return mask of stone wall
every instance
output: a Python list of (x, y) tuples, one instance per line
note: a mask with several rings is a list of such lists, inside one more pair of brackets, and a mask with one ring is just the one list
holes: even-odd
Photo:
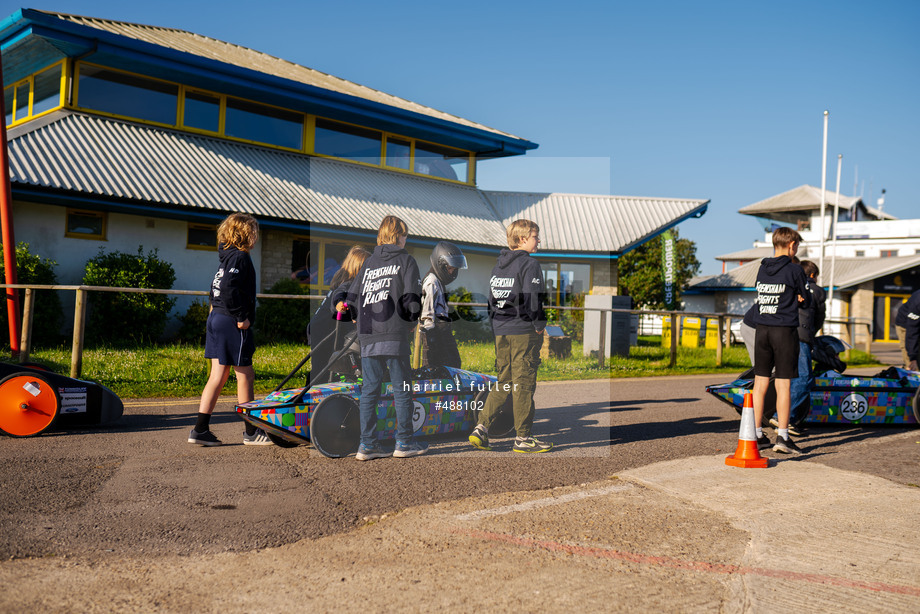
[(607, 261), (600, 260), (593, 265), (593, 287), (592, 294), (597, 295), (618, 295), (618, 273), (616, 260), (612, 259)]
[[(872, 321), (874, 314), (874, 281), (868, 281), (861, 284), (851, 296), (849, 304), (849, 317), (855, 319), (860, 322)], [(861, 324), (856, 327), (855, 339), (851, 341), (852, 345), (864, 344), (867, 339), (867, 327)]]
[(266, 290), (280, 280), (289, 278), (291, 271), (291, 256), (293, 248), (293, 234), (289, 232), (270, 230), (265, 232), (260, 236), (261, 248), (261, 269), (259, 277), (260, 291)]

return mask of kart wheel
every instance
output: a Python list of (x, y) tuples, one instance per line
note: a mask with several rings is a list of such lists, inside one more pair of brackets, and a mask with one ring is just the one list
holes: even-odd
[[(493, 438), (501, 438), (506, 436), (514, 430), (513, 400), (510, 394), (503, 405), (502, 405), (489, 428), (489, 435)], [(489, 390), (482, 390), (475, 396), (474, 403), (474, 407), (484, 407), (489, 394)], [(477, 424), (481, 410), (477, 410), (474, 425)]]
[(50, 427), (59, 414), (61, 403), (57, 390), (41, 375), (23, 372), (12, 374), (0, 381), (0, 430), (14, 437), (24, 437), (36, 435)]
[(267, 437), (277, 446), (281, 448), (291, 448), (296, 447), (300, 444), (290, 441), (267, 431), (266, 432)]
[(358, 403), (351, 397), (340, 394), (336, 394), (323, 399), (313, 410), (310, 420), (310, 439), (315, 448), (326, 457), (339, 458), (357, 452), (360, 440), (360, 424)]

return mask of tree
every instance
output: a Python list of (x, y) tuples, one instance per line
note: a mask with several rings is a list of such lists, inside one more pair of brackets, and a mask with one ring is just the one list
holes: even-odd
[[(622, 255), (618, 261), (618, 274), (620, 294), (632, 297), (637, 307), (648, 309), (665, 309), (664, 290), (662, 271), (662, 238), (658, 236), (635, 249)], [(679, 239), (677, 228), (672, 228), (671, 233), (675, 241), (676, 264), (674, 272), (675, 304), (679, 304), (682, 287), (688, 280), (698, 273), (700, 264), (696, 257), (696, 245), (688, 239)]]
[[(39, 290), (34, 293), (34, 307), (32, 325), (32, 345), (55, 345), (62, 340), (61, 329), (63, 322), (62, 302), (56, 291)], [(53, 260), (32, 254), (28, 243), (20, 242), (16, 248), (17, 279), (19, 284), (56, 285), (58, 281), (54, 269), (58, 263)], [(8, 317), (5, 300), (0, 311), (0, 332), (3, 336), (3, 344), (8, 344)], [(20, 319), (24, 308), (24, 290), (18, 290), (19, 298)], [(0, 257), (0, 279), (4, 279), (5, 265)]]

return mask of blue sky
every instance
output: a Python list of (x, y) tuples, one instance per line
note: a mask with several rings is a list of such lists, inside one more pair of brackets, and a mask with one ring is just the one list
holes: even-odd
[[(887, 189), (885, 210), (899, 217), (920, 217), (920, 2), (880, 0), (734, 2), (628, 1), (480, 1), (454, 2), (304, 1), (172, 1), (147, 2), (52, 0), (26, 7), (179, 28), (246, 46), (500, 129), (541, 144), (524, 158), (481, 163), (478, 183), (483, 188), (711, 199), (707, 215), (681, 224), (680, 235), (696, 242), (703, 274), (721, 272), (715, 256), (748, 248), (763, 232), (755, 219), (737, 214), (739, 208), (803, 184), (820, 186), (823, 110), (830, 110), (827, 187), (834, 189), (837, 153), (844, 154), (840, 191), (852, 195), (858, 167), (857, 193), (874, 206), (882, 188)], [(25, 5), (2, 0), (3, 17)]]

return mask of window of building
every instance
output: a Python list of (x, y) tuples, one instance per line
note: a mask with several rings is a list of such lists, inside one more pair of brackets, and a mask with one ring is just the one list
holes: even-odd
[(183, 126), (218, 133), (220, 128), (220, 97), (198, 92), (188, 91), (184, 95)]
[(235, 98), (227, 98), (224, 130), (227, 136), (299, 150), (302, 150), (304, 115)]
[(881, 250), (880, 256), (883, 258), (893, 257), (897, 257), (898, 255), (898, 250)]
[(382, 133), (375, 131), (328, 120), (317, 118), (314, 136), (314, 152), (318, 154), (348, 159), (369, 164), (377, 165), (381, 163), (381, 155)]
[(89, 211), (75, 210), (67, 210), (66, 223), (65, 237), (98, 240), (106, 240), (106, 224), (107, 218), (105, 213)]
[(589, 293), (591, 288), (592, 269), (590, 264), (559, 262), (549, 262), (541, 261), (545, 290), (547, 294), (547, 304), (552, 305), (571, 306), (577, 297)]
[(863, 250), (856, 250), (855, 255), (857, 257), (865, 257), (865, 251)]
[(415, 146), (414, 170), (421, 174), (442, 178), (466, 182), (468, 180), (469, 154), (461, 151), (445, 147), (417, 142)]
[(60, 107), (61, 103), (62, 75), (64, 63), (60, 62), (42, 70), (4, 89), (6, 120), (7, 125), (25, 120)]
[(217, 227), (213, 225), (193, 224), (189, 223), (187, 233), (187, 248), (193, 249), (217, 250)]
[(175, 125), (179, 90), (177, 85), (136, 75), (85, 64), (80, 64), (78, 76), (78, 105), (81, 107), (168, 125)]
[[(292, 251), (292, 277), (313, 290), (320, 291), (327, 291), (331, 289), (332, 278), (339, 270), (354, 242), (330, 241), (312, 238), (295, 238)], [(368, 251), (372, 251), (373, 245), (364, 244)]]
[(388, 136), (386, 140), (385, 159), (385, 163), (387, 167), (409, 170), (411, 169), (411, 143), (410, 141)]

